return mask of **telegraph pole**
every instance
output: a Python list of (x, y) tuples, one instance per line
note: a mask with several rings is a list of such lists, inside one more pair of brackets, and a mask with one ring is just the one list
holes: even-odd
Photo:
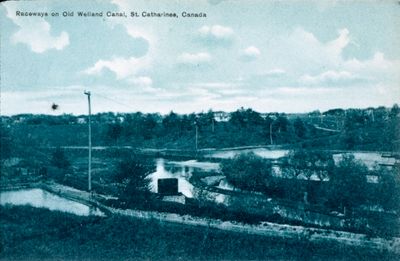
[(92, 189), (91, 182), (91, 152), (92, 148), (91, 139), (91, 95), (90, 91), (84, 91), (84, 94), (87, 95), (88, 99), (88, 190), (90, 193)]
[(196, 131), (195, 137), (195, 141), (196, 145), (195, 143), (196, 148), (195, 146), (196, 150), (197, 153), (198, 148), (198, 125), (196, 121), (195, 123), (195, 127)]
[(273, 145), (272, 131), (272, 127), (273, 121), (270, 123), (270, 145)]

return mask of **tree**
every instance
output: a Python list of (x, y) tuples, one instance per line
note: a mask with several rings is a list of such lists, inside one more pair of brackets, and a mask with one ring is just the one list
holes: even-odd
[(145, 140), (148, 140), (152, 138), (156, 135), (156, 130), (158, 125), (156, 116), (158, 115), (154, 114), (146, 114), (144, 118), (143, 116), (141, 127), (142, 126), (141, 130), (141, 134)]
[(123, 128), (122, 127), (120, 123), (112, 123), (114, 124), (110, 124), (107, 126), (106, 135), (106, 139), (112, 142), (116, 142), (121, 136)]
[(390, 112), (390, 117), (397, 117), (400, 113), (400, 109), (398, 105), (399, 104), (394, 104), (391, 109)]
[(258, 156), (251, 152), (246, 154), (240, 154), (236, 156), (232, 159), (226, 161), (222, 163), (222, 171), (226, 177), (227, 181), (237, 188), (253, 191), (264, 191), (271, 184), (272, 178), (272, 167), (270, 162)]
[(293, 150), (289, 152), (283, 163), (283, 173), (288, 177), (297, 177), (301, 174), (305, 176), (309, 180), (313, 174), (318, 176), (319, 180), (323, 180), (328, 177), (334, 166), (334, 161), (331, 153), (322, 151), (318, 151), (298, 149), (299, 150)]
[(306, 135), (306, 128), (302, 120), (298, 117), (297, 117), (294, 122), (293, 124), (295, 133), (297, 137), (302, 138), (304, 138)]
[(329, 201), (332, 206), (354, 207), (365, 202), (365, 198), (364, 194), (366, 190), (367, 181), (366, 180), (366, 175), (368, 174), (368, 170), (365, 164), (358, 160), (356, 160), (352, 154), (344, 154), (342, 158), (334, 168), (329, 180), (330, 190)]
[(170, 131), (176, 129), (179, 125), (179, 115), (171, 111), (170, 113), (163, 118), (162, 123), (163, 126), (166, 131)]
[(70, 161), (69, 161), (64, 152), (65, 151), (60, 148), (58, 148), (53, 152), (51, 160), (51, 164), (58, 168), (62, 169), (67, 170), (71, 165)]
[(287, 118), (284, 114), (280, 114), (282, 115), (279, 115), (275, 122), (275, 125), (279, 134), (281, 132), (286, 132), (289, 124), (289, 120)]
[(135, 155), (127, 157), (118, 163), (115, 172), (115, 181), (119, 182), (124, 184), (124, 188), (119, 197), (128, 204), (145, 204), (149, 198), (150, 195), (149, 188), (150, 179), (148, 177), (149, 174), (155, 171), (154, 163), (146, 160)]
[(398, 164), (391, 168), (381, 166), (377, 167), (373, 170), (374, 175), (379, 176), (379, 185), (377, 193), (375, 196), (375, 200), (379, 202), (382, 207), (387, 210), (393, 210), (400, 211), (400, 177), (399, 175), (400, 171), (400, 167)]
[(12, 148), (11, 135), (9, 129), (4, 126), (1, 123), (0, 128), (0, 156), (1, 160), (6, 159), (10, 157), (12, 153)]
[(242, 108), (238, 110), (232, 113), (231, 112), (231, 117), (229, 121), (232, 125), (238, 127), (242, 128), (244, 127), (262, 125), (264, 122), (264, 120), (258, 112), (254, 111), (251, 109), (246, 109)]

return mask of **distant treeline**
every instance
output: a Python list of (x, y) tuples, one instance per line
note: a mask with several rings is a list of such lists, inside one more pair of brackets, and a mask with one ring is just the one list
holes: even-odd
[[(295, 147), (304, 147), (338, 149), (349, 149), (398, 151), (400, 139), (398, 130), (400, 126), (400, 108), (396, 104), (390, 108), (383, 107), (363, 109), (334, 109), (322, 113), (318, 111), (304, 114), (260, 113), (253, 110), (242, 108), (230, 113), (209, 111), (205, 113), (179, 114), (172, 112), (166, 115), (137, 113), (100, 113), (92, 116), (93, 145), (128, 145), (141, 147), (164, 148), (195, 149), (197, 128), (198, 148), (217, 148), (253, 145), (290, 144)], [(20, 145), (47, 146), (60, 146), (87, 145), (87, 116), (62, 115), (58, 116), (23, 114), (9, 117), (2, 116), (1, 133), (1, 140), (2, 156), (8, 155), (10, 148)]]

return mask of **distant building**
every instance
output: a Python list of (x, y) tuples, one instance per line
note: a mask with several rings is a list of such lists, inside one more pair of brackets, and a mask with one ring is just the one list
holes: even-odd
[(174, 178), (165, 178), (163, 179), (158, 179), (157, 184), (157, 191), (160, 196), (162, 201), (184, 204), (186, 203), (186, 198), (183, 194), (178, 192), (178, 179)]
[(165, 195), (178, 195), (178, 179), (174, 178), (165, 178), (163, 179), (158, 179), (157, 184), (157, 190), (158, 194)]
[(86, 118), (84, 117), (78, 117), (77, 119), (76, 117), (76, 122), (79, 124), (85, 124), (86, 122)]
[(260, 116), (264, 119), (271, 118), (269, 119), (276, 120), (278, 118), (276, 113), (260, 113)]
[(125, 119), (123, 116), (118, 116), (117, 118), (117, 122), (122, 123), (126, 120)]
[(225, 122), (229, 121), (231, 117), (230, 118), (230, 113), (225, 112), (221, 111), (216, 111), (218, 112), (214, 112), (214, 120), (218, 122)]

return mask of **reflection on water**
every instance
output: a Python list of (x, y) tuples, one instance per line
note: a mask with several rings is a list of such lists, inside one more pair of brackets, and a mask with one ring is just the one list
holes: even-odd
[(225, 178), (221, 180), (217, 187), (218, 188), (226, 190), (233, 190), (236, 188), (230, 184), (226, 179), (227, 178)]
[(156, 171), (148, 176), (151, 180), (150, 185), (150, 190), (157, 193), (157, 180), (164, 178), (178, 178), (178, 191), (187, 197), (192, 198), (193, 196), (193, 185), (189, 183), (189, 179), (193, 170), (193, 167), (189, 167), (184, 165), (178, 166), (173, 164), (168, 166), (169, 162), (166, 163), (165, 160), (160, 158), (156, 160)]
[(199, 162), (196, 160), (190, 160), (186, 161), (170, 161), (166, 164), (178, 166), (182, 166), (186, 167), (187, 170), (189, 170), (189, 168), (197, 168), (202, 170), (203, 171), (219, 171), (220, 165), (219, 167), (219, 163), (207, 162)]
[(105, 216), (98, 208), (92, 207), (70, 200), (63, 198), (51, 193), (41, 189), (25, 189), (21, 190), (0, 192), (0, 204), (3, 205), (9, 204), (14, 205), (30, 205), (34, 207), (44, 208), (71, 213), (76, 215), (85, 216), (93, 215), (100, 216)]

